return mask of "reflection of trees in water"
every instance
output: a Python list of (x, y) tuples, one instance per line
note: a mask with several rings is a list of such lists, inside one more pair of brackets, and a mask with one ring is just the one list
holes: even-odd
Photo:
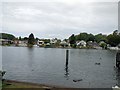
[(28, 61), (28, 65), (32, 72), (33, 70), (33, 66), (34, 60), (33, 62), (34, 55), (34, 51), (33, 53), (34, 49), (33, 47), (29, 47), (28, 50), (28, 56), (29, 60)]

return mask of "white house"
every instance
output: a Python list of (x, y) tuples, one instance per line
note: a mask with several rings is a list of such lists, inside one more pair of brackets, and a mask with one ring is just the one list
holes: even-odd
[(120, 48), (116, 47), (108, 47), (108, 49), (113, 50), (120, 50)]
[(77, 46), (87, 47), (86, 46), (87, 43), (83, 40), (76, 42)]
[(44, 45), (44, 41), (38, 40), (37, 43), (38, 46), (43, 46)]
[(62, 47), (65, 47), (70, 46), (68, 45), (70, 44), (65, 41), (61, 41), (60, 44)]
[(28, 41), (26, 40), (22, 40), (18, 41), (18, 46), (20, 46), (24, 47), (25, 46), (26, 47), (28, 43)]
[(50, 44), (54, 44), (57, 43), (57, 39), (51, 39), (50, 42)]

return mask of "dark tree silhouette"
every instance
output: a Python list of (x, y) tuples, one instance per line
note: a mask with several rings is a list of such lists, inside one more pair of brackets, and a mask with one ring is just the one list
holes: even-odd
[(118, 46), (116, 45), (120, 44), (120, 35), (111, 34), (107, 36), (108, 44), (110, 44), (112, 46)]
[(28, 45), (34, 45), (35, 43), (35, 41), (33, 33), (32, 32), (29, 36), (28, 41)]
[(69, 40), (71, 47), (75, 48), (76, 46), (76, 39), (74, 34), (72, 34), (69, 39)]
[(13, 40), (15, 39), (15, 36), (11, 34), (4, 33), (0, 33), (0, 39), (4, 39)]

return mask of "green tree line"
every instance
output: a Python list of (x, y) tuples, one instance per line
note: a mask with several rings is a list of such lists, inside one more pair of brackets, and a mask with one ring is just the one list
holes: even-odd
[(11, 34), (4, 33), (0, 33), (0, 39), (4, 39), (13, 40), (15, 39), (15, 36)]
[[(71, 45), (71, 47), (76, 47), (76, 41), (78, 41), (82, 40), (87, 41), (85, 42), (91, 41), (99, 43), (100, 41), (104, 41), (106, 43), (111, 45), (112, 46), (118, 46), (116, 45), (120, 44), (120, 32), (117, 31), (119, 30), (115, 30), (112, 34), (107, 35), (103, 35), (102, 33), (96, 35), (85, 33), (81, 33), (77, 35), (72, 34), (69, 38), (69, 41)], [(20, 38), (22, 37), (16, 38), (14, 35), (5, 33), (0, 33), (0, 39), (4, 39), (13, 40), (17, 39), (20, 40), (28, 40), (28, 45), (30, 45), (30, 46), (35, 44), (35, 42), (40, 38), (34, 38), (34, 36), (32, 32), (29, 36), (29, 37)], [(46, 42), (50, 42), (49, 38), (47, 41), (46, 39)]]
[(81, 33), (77, 35), (72, 34), (69, 38), (69, 43), (70, 41), (71, 46), (75, 47), (76, 41), (78, 41), (82, 40), (87, 41), (85, 42), (91, 41), (99, 43), (100, 41), (104, 41), (106, 43), (111, 45), (112, 46), (118, 46), (116, 45), (120, 44), (120, 32), (119, 34), (118, 30), (116, 30), (111, 34), (107, 35), (103, 35), (102, 33), (96, 35), (85, 33)]

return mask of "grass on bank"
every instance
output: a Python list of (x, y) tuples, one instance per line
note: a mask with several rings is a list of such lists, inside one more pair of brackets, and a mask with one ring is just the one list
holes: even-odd
[(5, 81), (2, 82), (2, 86), (3, 90), (5, 89), (6, 90), (10, 88), (39, 88), (40, 90), (44, 90), (52, 88), (44, 85), (40, 85), (27, 83), (22, 82), (10, 81), (5, 80)]

